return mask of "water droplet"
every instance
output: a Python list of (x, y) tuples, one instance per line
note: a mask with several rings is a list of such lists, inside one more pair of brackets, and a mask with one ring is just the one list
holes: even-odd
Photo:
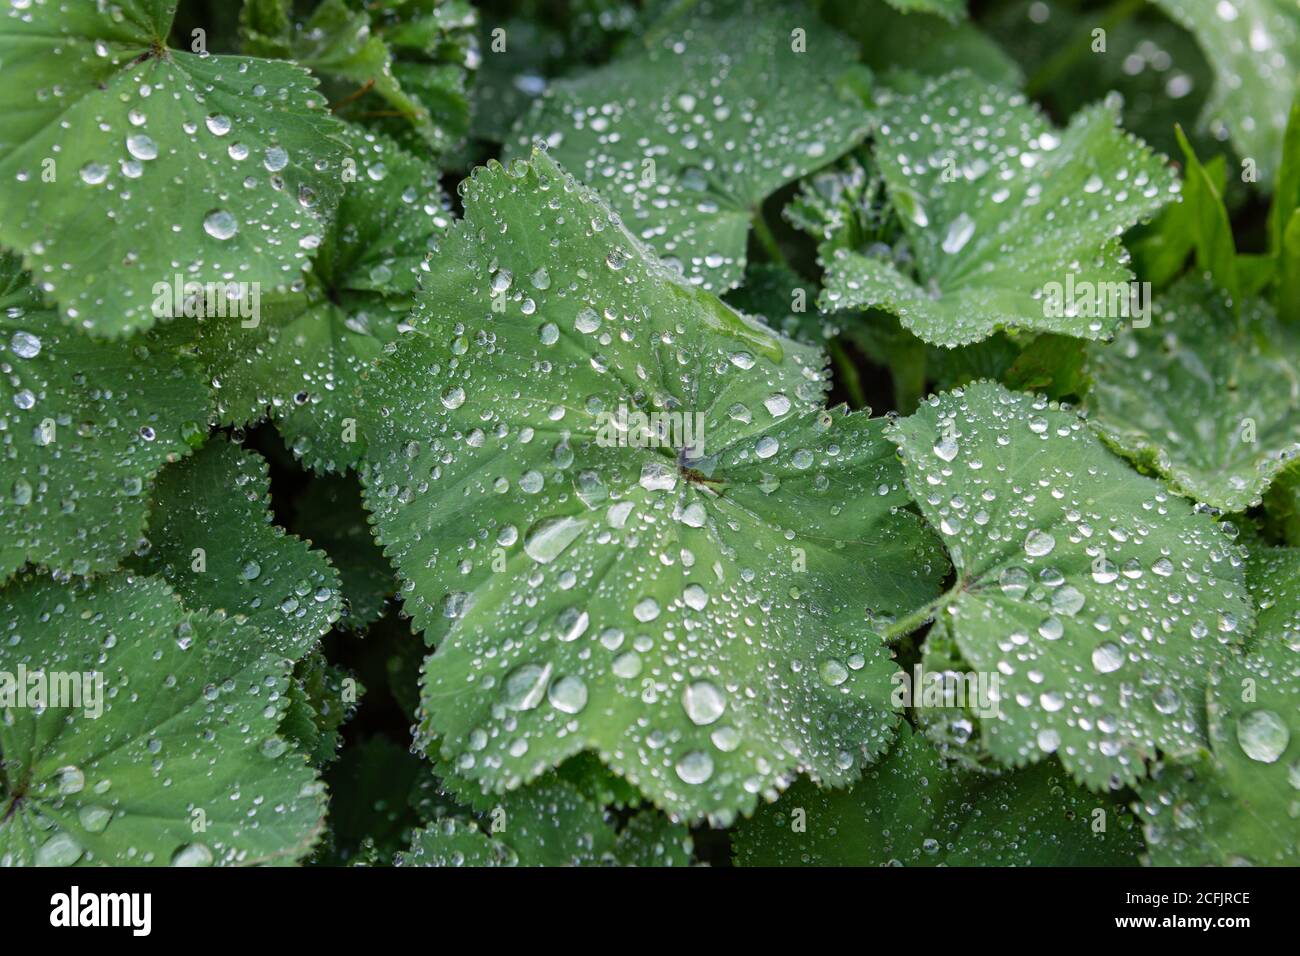
[(689, 685), (683, 690), (682, 705), (687, 715), (695, 725), (705, 726), (713, 723), (720, 718), (726, 708), (726, 699), (720, 690), (710, 681), (698, 681)]
[(1237, 722), (1237, 738), (1243, 752), (1253, 760), (1265, 763), (1272, 763), (1278, 760), (1290, 742), (1290, 732), (1284, 721), (1276, 712), (1266, 709), (1257, 709), (1246, 714)]

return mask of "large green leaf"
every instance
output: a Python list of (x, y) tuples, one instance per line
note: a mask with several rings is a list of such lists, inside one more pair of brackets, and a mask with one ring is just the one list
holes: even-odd
[(1300, 73), (1300, 10), (1292, 0), (1153, 0), (1161, 8), (1195, 35), (1216, 72), (1215, 87), (1205, 108), (1204, 120), (1216, 133), (1227, 132), (1240, 155), (1257, 163), (1260, 182), (1269, 187), (1276, 177), (1282, 151), (1283, 136)]
[[(404, 607), (437, 650), (425, 666), (419, 738), (488, 790), (510, 789), (588, 748), (675, 816), (729, 818), (802, 768), (830, 783), (847, 780), (888, 743), (896, 719), (887, 702), (892, 664), (869, 616), (901, 613), (933, 596), (945, 568), (931, 537), (904, 506), (902, 477), (879, 420), (823, 408), (823, 354), (779, 336), (682, 281), (624, 229), (606, 205), (539, 152), (529, 164), (481, 169), (462, 187), (466, 213), (435, 260), (408, 337), (375, 370), (365, 420), (370, 461), (363, 479), (377, 534), (402, 578)], [(657, 448), (619, 444), (619, 410), (678, 414), (696, 434), (666, 433)]]
[(475, 47), (476, 11), (466, 0), (323, 0), (301, 24), (292, 22), (289, 0), (251, 0), (242, 11), (246, 52), (259, 56), (291, 59), (326, 79), (325, 89), (340, 116), (399, 137), (413, 147), (420, 142), (437, 156), (457, 146), (468, 130), (470, 117), (467, 75), (478, 57)]
[(994, 866), (1136, 866), (1141, 842), (1140, 831), (1122, 805), (1080, 789), (1055, 762), (1044, 762), (1023, 770), (984, 775), (960, 772), (945, 764), (923, 736), (904, 729), (894, 750), (849, 790), (821, 790), (805, 780), (797, 783), (774, 805), (760, 809), (752, 820), (743, 822), (732, 839), (739, 866), (867, 866), (900, 865)]
[(1300, 549), (1265, 549), (1252, 557), (1249, 569), (1250, 587), (1259, 607), (1258, 632), (1246, 657), (1231, 656), (1214, 673), (1208, 695), (1210, 751), (1184, 766), (1165, 764), (1140, 790), (1141, 801), (1134, 808), (1143, 816), (1151, 861), (1157, 865), (1297, 865), (1300, 861), (1300, 832), (1295, 823), (1300, 814)]
[(359, 462), (364, 443), (353, 434), (362, 397), (358, 392), (361, 375), (393, 339), (410, 310), (424, 262), (451, 221), (435, 169), (405, 153), (384, 138), (349, 127), (345, 137), (350, 151), (343, 161), (352, 174), (340, 202), (337, 219), (327, 231), (312, 273), (292, 293), (267, 303), (261, 321), (251, 329), (246, 321), (208, 319), (201, 324), (198, 354), (210, 374), (222, 423), (242, 424), (261, 418), (268, 406), (288, 444), (314, 470), (338, 470)]
[(501, 803), (477, 823), (450, 816), (414, 833), (410, 850), (398, 856), (398, 866), (571, 866), (613, 864), (662, 866), (688, 865), (691, 860), (691, 839), (686, 828), (669, 824), (663, 816), (646, 811), (636, 816), (622, 833), (616, 832), (606, 813), (571, 784), (551, 777), (503, 797)]
[(151, 517), (147, 540), (131, 563), (139, 571), (164, 577), (190, 609), (229, 613), (256, 625), (280, 653), (296, 659), (302, 656), (342, 613), (338, 575), (322, 553), (273, 524), (269, 504), (268, 466), (263, 458), (217, 437), (191, 458), (162, 472), (151, 498)]
[(165, 47), (176, 0), (122, 0), (118, 3), (11, 3), (0, 18), (0, 112), (6, 117), (0, 144), (0, 242), (21, 251), (39, 286), (57, 302), (67, 320), (102, 335), (119, 335), (155, 324), (159, 283), (182, 281), (259, 283), (265, 292), (293, 283), (314, 252), (339, 188), (337, 126), (305, 70), (291, 63), (185, 52)]
[(24, 576), (0, 593), (0, 671), (10, 678), (41, 671), (50, 679), (84, 675), (82, 691), (101, 681), (97, 695), (47, 700), (43, 710), (1, 688), (0, 750), (0, 865), (213, 865), (292, 861), (306, 854), (322, 829), (325, 806), (323, 787), (303, 758), (276, 734), (287, 697), (290, 664), (254, 627), (186, 611), (162, 580), (114, 574), (87, 585), (62, 586), (42, 577)]
[(0, 581), (30, 562), (64, 573), (86, 574), (108, 570), (136, 543), (145, 525), (149, 485), (163, 464), (188, 454), (206, 432), (209, 402), (197, 364), (182, 355), (174, 330), (163, 329), (128, 343), (96, 342), (62, 325), (56, 313), (43, 305), (14, 256), (0, 255)]
[[(536, 140), (547, 142), (555, 159), (605, 196), (631, 231), (704, 288), (720, 292), (737, 285), (743, 276), (748, 225), (762, 201), (777, 189), (842, 154), (865, 135), (869, 119), (860, 97), (864, 68), (853, 64), (852, 44), (822, 24), (810, 10), (793, 2), (701, 3), (666, 31), (653, 31), (648, 47), (574, 79), (557, 82), (517, 126), (516, 155), (524, 156)], [(792, 48), (806, 41), (803, 53)]]
[(1258, 504), (1274, 475), (1300, 452), (1300, 372), (1295, 361), (1300, 352), (1300, 335), (1277, 321), (1270, 306), (1262, 300), (1246, 300), (1238, 318), (1225, 294), (1198, 279), (1189, 278), (1176, 285), (1156, 306), (1152, 327), (1124, 333), (1114, 344), (1092, 348), (1090, 366), (1094, 381), (1088, 400), (1092, 423), (1117, 450), (1165, 476), (1177, 491), (1230, 513)]
[(1250, 631), (1252, 613), (1237, 549), (1214, 523), (1159, 482), (1139, 475), (1110, 453), (1076, 414), (1054, 404), (988, 383), (977, 383), (930, 400), (888, 432), (901, 448), (908, 485), (927, 520), (942, 533), (957, 570), (957, 582), (929, 611), (939, 617), (930, 640), (952, 638), (970, 669), (998, 679), (999, 712), (980, 721), (984, 745), (1001, 763), (1018, 767), (1055, 753), (1075, 778), (1093, 789), (1134, 782), (1157, 747), (1171, 754), (1190, 754), (1205, 742), (1203, 696), (1206, 673)]
[[(882, 105), (875, 157), (905, 228), (915, 269), (904, 270), (890, 257), (838, 249), (829, 260), (822, 306), (831, 310), (875, 306), (893, 311), (913, 333), (933, 344), (951, 347), (980, 341), (999, 328), (1023, 328), (1095, 339), (1111, 335), (1126, 318), (1116, 310), (1079, 308), (1062, 290), (1098, 282), (1127, 284), (1132, 278), (1118, 235), (1168, 202), (1178, 188), (1172, 172), (1138, 140), (1118, 129), (1118, 106), (1109, 102), (1083, 110), (1060, 132), (1019, 94), (988, 85), (964, 72), (933, 81), (918, 94), (897, 97)], [(1054, 283), (1060, 286), (1055, 297), (1044, 292)]]

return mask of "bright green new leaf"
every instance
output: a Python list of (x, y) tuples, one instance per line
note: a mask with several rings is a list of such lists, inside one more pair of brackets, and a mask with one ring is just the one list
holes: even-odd
[(887, 700), (893, 665), (872, 621), (918, 606), (934, 594), (946, 567), (930, 535), (908, 511), (900, 471), (879, 419), (823, 408), (824, 358), (818, 350), (785, 339), (684, 282), (619, 225), (609, 208), (540, 152), (528, 164), (480, 169), (462, 188), (466, 211), (436, 260), (413, 320), (416, 329), (371, 374), (375, 397), (366, 404), (366, 501), (379, 537), (403, 580), (403, 606), (436, 649), (424, 668), (420, 740), (489, 791), (512, 788), (588, 749), (676, 817), (729, 819), (802, 769), (829, 783), (848, 780), (889, 742), (896, 718)]
[(189, 608), (225, 613), (245, 619), (260, 629), (274, 648), (287, 657), (299, 659), (339, 617), (341, 606), (338, 575), (322, 553), (272, 523), (267, 463), (261, 457), (217, 437), (189, 459), (162, 472), (151, 497), (151, 511), (147, 541), (130, 563), (136, 570), (165, 578)]
[(398, 866), (574, 866), (612, 864), (652, 866), (682, 866), (691, 862), (691, 840), (687, 830), (652, 812), (639, 813), (622, 833), (616, 832), (604, 811), (581, 794), (572, 784), (551, 778), (502, 797), (500, 804), (485, 815), (481, 825), (450, 816), (415, 833), (409, 852), (398, 855)]
[(1230, 219), (1221, 194), (1214, 179), (1200, 162), (1181, 128), (1176, 128), (1176, 135), (1186, 163), (1183, 202), (1189, 205), (1189, 224), (1197, 268), (1228, 294), (1230, 305), (1235, 308), (1240, 305), (1241, 289), (1237, 266), (1237, 252)]
[(66, 320), (106, 337), (149, 327), (169, 310), (178, 282), (231, 283), (257, 284), (265, 294), (295, 281), (315, 251), (339, 190), (337, 127), (307, 72), (292, 63), (186, 52), (165, 47), (176, 0), (122, 0), (118, 3), (11, 3), (0, 17), (0, 111), (5, 117), (0, 150), (0, 242), (21, 252), (39, 287), (58, 303)]
[[(998, 680), (998, 712), (980, 719), (984, 747), (1003, 764), (1020, 767), (1055, 753), (1074, 777), (1094, 790), (1139, 780), (1156, 749), (1175, 755), (1191, 754), (1204, 743), (1203, 694), (1208, 669), (1243, 641), (1253, 620), (1237, 549), (1211, 519), (1152, 479), (1137, 474), (1107, 450), (1079, 415), (1046, 401), (985, 382), (933, 398), (887, 433), (901, 447), (908, 487), (930, 523), (942, 533), (957, 571), (957, 582), (932, 607), (939, 639), (951, 637), (970, 669)], [(899, 634), (926, 618), (923, 612), (896, 626)]]
[(1275, 181), (1281, 156), (1283, 137), (1300, 74), (1300, 9), (1290, 0), (1154, 0), (1167, 14), (1195, 35), (1216, 72), (1216, 83), (1202, 120), (1214, 132), (1227, 131), (1239, 155), (1256, 169), (1259, 181), (1267, 188)]
[(1124, 307), (1129, 306), (1127, 256), (1117, 236), (1159, 209), (1178, 189), (1173, 173), (1138, 140), (1118, 128), (1118, 106), (1109, 102), (1077, 113), (1067, 129), (1059, 132), (1019, 94), (991, 86), (962, 72), (933, 82), (916, 95), (897, 97), (882, 106), (875, 156), (911, 245), (914, 269), (903, 270), (895, 261), (870, 252), (837, 250), (830, 258), (821, 305), (829, 310), (878, 307), (894, 312), (911, 331), (931, 344), (953, 347), (979, 341), (1000, 328), (1023, 328), (1095, 339), (1110, 336), (1129, 315), (1103, 295), (1101, 305), (1082, 294), (1100, 283), (1114, 283)]
[[(305, 855), (320, 835), (325, 809), (323, 787), (304, 759), (276, 733), (286, 702), (291, 662), (252, 626), (186, 611), (164, 581), (115, 573), (87, 585), (61, 586), (44, 577), (23, 576), (0, 593), (0, 789), (0, 865), (215, 865), (291, 862)], [(34, 705), (32, 674), (42, 672), (48, 683), (44, 710)]]
[(266, 303), (260, 321), (209, 318), (201, 324), (198, 355), (209, 371), (223, 424), (244, 424), (261, 418), (268, 406), (278, 428), (298, 457), (314, 470), (339, 470), (358, 463), (365, 445), (356, 428), (362, 396), (358, 392), (361, 375), (395, 337), (412, 306), (424, 262), (451, 221), (435, 170), (379, 136), (350, 127), (345, 137), (349, 150), (342, 163), (348, 175), (336, 220), (327, 231), (313, 269), (294, 293)]
[(945, 764), (923, 736), (905, 727), (894, 750), (849, 790), (829, 791), (800, 780), (776, 804), (761, 808), (752, 820), (742, 823), (732, 839), (738, 866), (881, 866), (886, 865), (955, 866), (1135, 866), (1141, 843), (1140, 830), (1122, 805), (1079, 788), (1055, 762), (1044, 762), (1023, 770), (991, 774), (962, 773)]
[(719, 293), (737, 285), (743, 276), (749, 224), (764, 199), (782, 186), (838, 157), (863, 138), (869, 122), (862, 100), (863, 68), (853, 62), (852, 45), (805, 7), (784, 0), (741, 3), (701, 3), (646, 48), (574, 79), (557, 82), (517, 126), (515, 156), (525, 157), (532, 143), (544, 140), (555, 159), (601, 193), (623, 219), (626, 228), (697, 284)]
[(1237, 512), (1259, 503), (1274, 475), (1300, 453), (1300, 371), (1295, 360), (1300, 351), (1300, 333), (1278, 322), (1267, 302), (1255, 298), (1241, 303), (1239, 319), (1225, 294), (1201, 280), (1188, 277), (1157, 302), (1151, 327), (1125, 332), (1112, 344), (1092, 347), (1089, 365), (1094, 382), (1087, 401), (1092, 423), (1115, 449), (1168, 479), (1176, 491), (1227, 512)]
[(300, 751), (307, 755), (314, 766), (325, 767), (336, 759), (342, 741), (341, 727), (354, 713), (364, 690), (349, 673), (329, 663), (318, 647), (301, 660), (295, 668), (289, 689), (289, 705), (280, 729), (281, 734), (295, 743)]
[(1277, 865), (1296, 866), (1300, 861), (1300, 832), (1295, 824), (1300, 800), (1300, 549), (1264, 549), (1251, 557), (1248, 579), (1259, 609), (1258, 630), (1247, 656), (1227, 658), (1215, 671), (1208, 694), (1210, 752), (1184, 766), (1166, 764), (1138, 789), (1141, 799), (1134, 809), (1142, 816), (1151, 863), (1164, 866)]
[(92, 340), (62, 324), (56, 312), (44, 306), (13, 255), (0, 257), (0, 581), (29, 562), (60, 572), (83, 575), (109, 570), (135, 545), (145, 525), (148, 489), (160, 467), (189, 453), (206, 433), (209, 401), (196, 364), (182, 354), (174, 329), (162, 329), (127, 344)]

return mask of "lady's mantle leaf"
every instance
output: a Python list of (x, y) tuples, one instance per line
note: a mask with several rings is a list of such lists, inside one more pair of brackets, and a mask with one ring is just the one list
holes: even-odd
[(1022, 766), (1055, 752), (1077, 780), (1094, 789), (1136, 781), (1157, 747), (1169, 754), (1188, 754), (1204, 743), (1203, 696), (1206, 672), (1249, 633), (1252, 615), (1237, 551), (1212, 520), (1154, 480), (1139, 476), (1109, 452), (1077, 415), (1050, 403), (984, 382), (930, 400), (888, 432), (902, 450), (908, 486), (927, 519), (942, 532), (959, 576), (954, 588), (935, 605), (942, 626), (975, 671), (999, 678), (1000, 713), (981, 722), (985, 746), (1003, 764)]
[(56, 313), (43, 305), (13, 256), (0, 255), (0, 581), (30, 562), (64, 573), (86, 574), (108, 570), (135, 544), (145, 524), (148, 486), (163, 464), (188, 454), (206, 432), (209, 402), (197, 365), (181, 354), (175, 332), (165, 329), (128, 343), (95, 342), (62, 325)]
[(1297, 89), (1296, 77), (1300, 70), (1300, 10), (1289, 0), (1153, 0), (1161, 8), (1196, 36), (1218, 76), (1204, 116), (1216, 133), (1226, 129), (1241, 157), (1254, 160), (1261, 182), (1269, 186), (1276, 178), (1289, 111)]
[(1300, 337), (1279, 322), (1263, 300), (1246, 300), (1239, 320), (1224, 294), (1198, 279), (1181, 281), (1156, 307), (1152, 327), (1123, 334), (1114, 344), (1092, 347), (1090, 370), (1095, 382), (1088, 398), (1092, 423), (1118, 451), (1154, 468), (1181, 493), (1231, 513), (1259, 503), (1273, 476), (1300, 452), (1300, 373), (1293, 358), (1300, 353)]
[(244, 7), (245, 53), (293, 60), (326, 79), (325, 91), (342, 117), (381, 128), (414, 146), (420, 143), (440, 155), (460, 142), (469, 128), (470, 114), (466, 75), (478, 58), (474, 31), (478, 23), (476, 10), (464, 0), (323, 0), (304, 23), (292, 24), (289, 0), (255, 0)]
[(444, 819), (414, 833), (410, 850), (398, 856), (398, 866), (562, 866), (616, 864), (652, 866), (679, 866), (691, 863), (691, 839), (687, 830), (650, 811), (638, 814), (621, 833), (617, 833), (602, 809), (587, 799), (574, 785), (551, 777), (503, 797), (499, 805), (486, 814), (480, 826), (455, 818)]
[[(823, 409), (823, 355), (781, 337), (680, 280), (619, 225), (608, 207), (539, 152), (528, 164), (479, 170), (463, 187), (466, 217), (451, 233), (421, 296), (412, 334), (371, 373), (376, 398), (366, 404), (366, 500), (380, 538), (402, 577), (404, 606), (437, 649), (425, 666), (420, 738), (426, 745), (441, 735), (440, 752), (462, 775), (496, 791), (517, 786), (585, 748), (590, 750), (678, 817), (731, 817), (802, 769), (830, 782), (850, 779), (892, 736), (889, 653), (870, 628), (871, 614), (895, 614), (928, 600), (946, 568), (928, 532), (906, 511), (902, 477), (878, 420)], [(650, 448), (635, 415), (665, 415)]]
[[(185, 865), (248, 864), (302, 858), (324, 825), (324, 789), (303, 758), (277, 736), (291, 666), (253, 627), (186, 611), (163, 581), (116, 574), (87, 585), (60, 586), (44, 578), (27, 576), (0, 592), (0, 674), (28, 677), (27, 695), (0, 680), (0, 865)], [(71, 706), (32, 706), (31, 674), (77, 676), (79, 688), (98, 688)]]
[(519, 156), (536, 140), (545, 140), (558, 161), (601, 192), (633, 232), (702, 287), (719, 293), (738, 285), (744, 272), (746, 242), (751, 218), (763, 200), (783, 185), (838, 157), (862, 138), (869, 116), (852, 87), (862, 84), (861, 67), (853, 64), (852, 45), (800, 4), (768, 1), (700, 6), (665, 35), (656, 30), (650, 48), (574, 79), (557, 82), (517, 126)]
[(271, 523), (268, 466), (263, 459), (218, 437), (187, 461), (162, 472), (153, 495), (148, 544), (132, 562), (141, 572), (160, 575), (178, 592), (187, 607), (239, 616), (260, 629), (277, 652), (295, 659), (301, 657), (341, 614), (341, 601), (338, 576), (323, 554)]
[(185, 281), (261, 283), (265, 291), (292, 283), (314, 252), (338, 188), (336, 127), (306, 70), (286, 62), (188, 53), (164, 47), (176, 0), (123, 0), (115, 4), (49, 2), (7, 5), (0, 19), (0, 114), (6, 116), (0, 146), (0, 242), (21, 251), (39, 286), (57, 302), (68, 321), (110, 337), (153, 325), (159, 310), (157, 284)]
[(1258, 630), (1248, 656), (1228, 658), (1214, 673), (1208, 695), (1210, 751), (1186, 766), (1165, 765), (1140, 787), (1141, 802), (1134, 806), (1146, 821), (1145, 830), (1151, 861), (1157, 865), (1296, 865), (1300, 860), (1300, 833), (1295, 822), (1300, 813), (1300, 549), (1266, 549), (1252, 556), (1247, 575), (1259, 610)]
[[(1118, 129), (1117, 105), (1101, 104), (1079, 112), (1065, 131), (1058, 131), (1020, 94), (989, 86), (968, 74), (958, 73), (935, 81), (917, 94), (897, 98), (883, 106), (875, 157), (911, 243), (916, 276), (907, 275), (888, 259), (838, 249), (829, 262), (822, 307), (832, 310), (876, 306), (894, 312), (911, 331), (931, 344), (953, 347), (983, 340), (999, 328), (1016, 327), (1096, 339), (1112, 334), (1126, 316), (1078, 306), (1073, 295), (1065, 295), (1068, 277), (1080, 291), (1083, 283), (1131, 281), (1119, 235), (1169, 202), (1177, 188), (1174, 174), (1138, 140)], [(1053, 282), (1061, 287), (1055, 296), (1045, 293)]]
[(343, 162), (349, 173), (335, 221), (327, 231), (312, 272), (297, 285), (294, 293), (267, 302), (260, 323), (211, 317), (202, 323), (198, 354), (210, 373), (222, 423), (243, 424), (261, 417), (268, 404), (286, 443), (314, 470), (338, 470), (358, 463), (363, 447), (356, 434), (359, 376), (381, 353), (411, 309), (424, 261), (451, 220), (435, 169), (396, 148), (390, 141), (350, 127), (344, 137), (349, 150)]
[(801, 780), (774, 805), (761, 808), (752, 820), (743, 822), (733, 838), (737, 864), (768, 866), (816, 865), (821, 866), (943, 865), (954, 866), (1135, 866), (1141, 843), (1140, 830), (1124, 808), (1077, 787), (1054, 761), (996, 775), (961, 773), (944, 763), (923, 736), (905, 727), (894, 750), (849, 790), (827, 791)]

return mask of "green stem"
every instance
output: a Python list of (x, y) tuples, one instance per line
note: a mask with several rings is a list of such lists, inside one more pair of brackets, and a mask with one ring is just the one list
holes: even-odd
[[(1092, 38), (1090, 30), (1088, 35), (1076, 42), (1068, 45), (1039, 68), (1026, 83), (1026, 93), (1032, 97), (1037, 97), (1083, 56), (1091, 51)], [(1129, 20), (1146, 6), (1146, 0), (1118, 0), (1100, 16), (1097, 26), (1108, 33)]]
[(938, 612), (948, 605), (960, 591), (960, 587), (955, 586), (952, 589), (925, 605), (911, 612), (889, 627), (884, 634), (885, 641), (890, 643), (916, 630), (928, 621), (937, 616)]
[(858, 370), (847, 350), (838, 340), (832, 339), (828, 344), (828, 349), (837, 371), (849, 396), (851, 404), (856, 408), (862, 408), (867, 405), (866, 398)]
[(752, 219), (752, 225), (756, 237), (771, 261), (790, 270), (790, 266), (774, 235), (763, 216), (761, 207), (754, 212)]

